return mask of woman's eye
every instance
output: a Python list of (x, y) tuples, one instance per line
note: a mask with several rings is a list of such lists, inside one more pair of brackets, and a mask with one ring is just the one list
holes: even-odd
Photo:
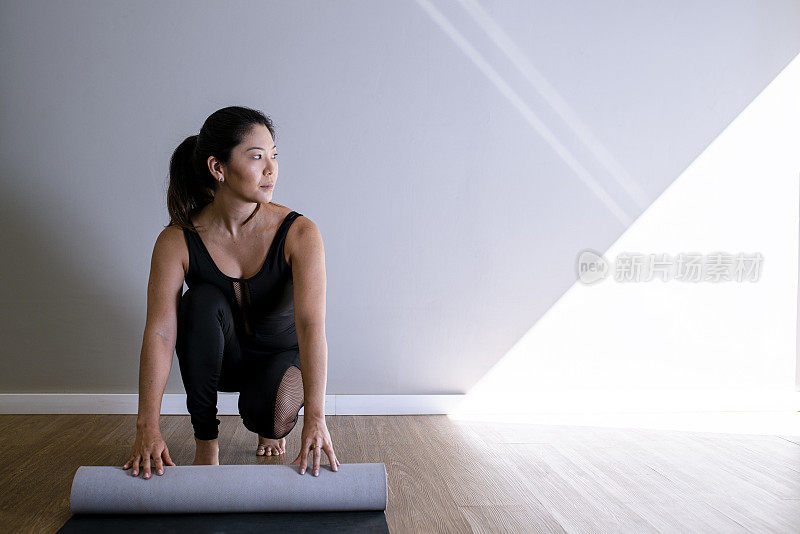
[(277, 152), (274, 154), (274, 158), (277, 158), (278, 153)]

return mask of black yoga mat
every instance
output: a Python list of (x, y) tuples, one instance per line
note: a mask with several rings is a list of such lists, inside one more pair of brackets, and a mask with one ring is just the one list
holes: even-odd
[(93, 534), (120, 533), (164, 534), (249, 533), (253, 532), (308, 533), (347, 533), (386, 534), (390, 533), (384, 511), (363, 511), (359, 512), (303, 512), (184, 514), (111, 514), (96, 515), (80, 514), (72, 516), (58, 532), (66, 534), (80, 533)]

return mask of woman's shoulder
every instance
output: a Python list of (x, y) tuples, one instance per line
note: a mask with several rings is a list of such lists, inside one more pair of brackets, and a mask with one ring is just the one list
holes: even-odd
[(184, 229), (177, 225), (172, 224), (165, 227), (160, 233), (156, 241), (156, 247), (161, 244), (165, 250), (169, 252), (169, 255), (173, 257), (174, 261), (180, 261), (185, 274), (188, 270), (189, 258), (189, 252)]
[(181, 243), (185, 243), (185, 236), (186, 230), (176, 224), (171, 224), (165, 227), (164, 227), (159, 236), (159, 239), (165, 240), (173, 246), (177, 246)]
[[(321, 243), (321, 235), (319, 229), (313, 220), (302, 214), (294, 218), (286, 234), (285, 243), (284, 247), (287, 263), (291, 265), (292, 259), (301, 249), (305, 249), (316, 246), (317, 241)], [(286, 215), (296, 210), (287, 208)]]
[(294, 211), (296, 211), (291, 208), (274, 202), (268, 202), (268, 208), (276, 214), (281, 219), (285, 218), (286, 216)]
[[(290, 213), (295, 212), (299, 215), (295, 217), (288, 231), (292, 234), (292, 229), (296, 228), (308, 228), (309, 226), (314, 224), (309, 218), (293, 209), (273, 202), (268, 203), (272, 209), (274, 209), (277, 214), (278, 221), (283, 221)], [(296, 229), (294, 233), (298, 233)]]

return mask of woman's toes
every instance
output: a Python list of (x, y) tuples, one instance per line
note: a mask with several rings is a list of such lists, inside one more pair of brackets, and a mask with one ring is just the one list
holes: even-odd
[(275, 440), (266, 438), (259, 436), (260, 441), (264, 441), (258, 445), (258, 450), (257, 454), (260, 455), (270, 456), (274, 455), (276, 456), (285, 453), (285, 445), (286, 441), (284, 437), (279, 440)]
[(257, 455), (264, 456), (269, 456), (273, 455), (273, 450), (271, 446), (264, 445), (260, 445), (257, 450)]

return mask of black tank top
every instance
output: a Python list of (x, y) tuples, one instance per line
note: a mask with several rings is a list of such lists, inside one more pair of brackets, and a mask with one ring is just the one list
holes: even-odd
[(298, 348), (294, 319), (292, 269), (286, 262), (284, 250), (286, 235), (293, 221), (303, 215), (292, 210), (282, 221), (271, 244), (264, 262), (258, 273), (247, 279), (229, 277), (220, 271), (197, 233), (183, 229), (189, 253), (189, 267), (185, 279), (188, 287), (204, 282), (210, 283), (221, 289), (231, 306), (237, 335), (242, 349), (250, 349), (262, 352), (278, 352)]

